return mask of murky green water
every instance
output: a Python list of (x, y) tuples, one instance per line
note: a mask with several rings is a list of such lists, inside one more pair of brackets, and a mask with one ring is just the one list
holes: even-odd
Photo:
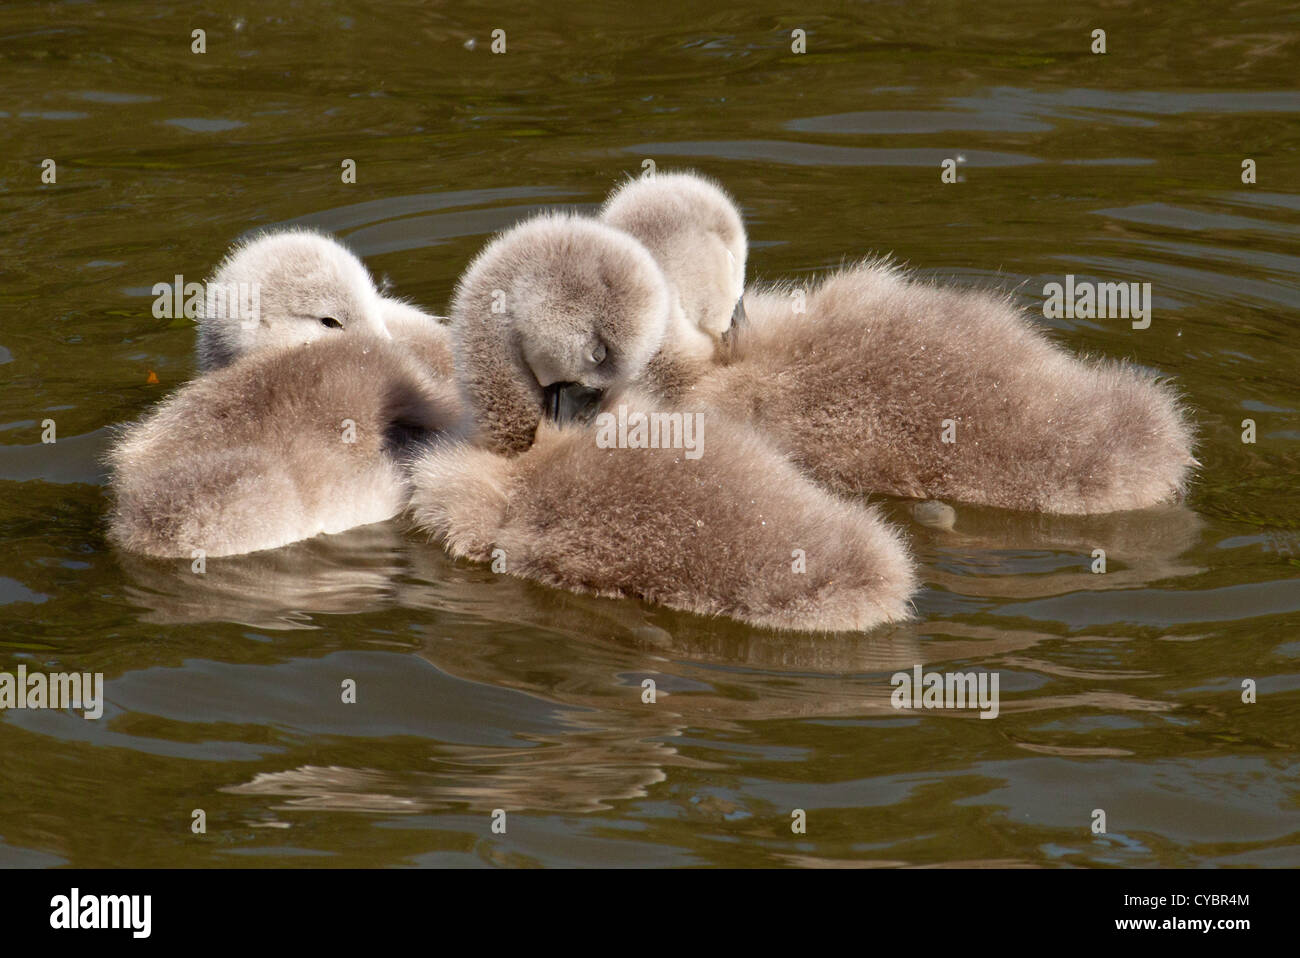
[[(563, 2), (501, 12), (480, 4), (294, 3), (274, 17), (259, 3), (7, 3), (0, 11), (0, 124), (5, 134), (0, 251), (0, 669), (105, 672), (108, 704), (100, 722), (49, 710), (0, 713), (0, 865), (825, 864), (1300, 865), (1300, 388), (1299, 13), (1287, 4), (869, 4), (820, 15), (763, 0), (735, 13), (674, 1), (599, 11)], [(108, 424), (135, 417), (193, 373), (191, 324), (152, 318), (152, 284), (205, 275), (234, 237), (254, 227), (303, 222), (338, 232), (402, 293), (441, 311), (458, 272), (491, 232), (549, 203), (590, 207), (645, 159), (715, 174), (744, 202), (759, 277), (801, 275), (884, 250), (943, 280), (1017, 288), (1028, 304), (1063, 276), (1153, 284), (1156, 311), (1147, 331), (1116, 320), (1050, 322), (1073, 349), (1133, 359), (1178, 377), (1201, 423), (1203, 472), (1186, 507), (1072, 522), (959, 507), (953, 531), (925, 528), (892, 502), (925, 567), (916, 623), (869, 636), (787, 637), (629, 604), (581, 599), (452, 562), (395, 524), (207, 567), (139, 562), (105, 548), (100, 454)], [(1001, 716), (891, 710), (889, 675), (915, 666), (1001, 673)], [(961, 155), (959, 184), (940, 183), (940, 161)], [(807, 810), (807, 835), (790, 833), (793, 808)], [(792, 29), (808, 31), (808, 53), (790, 52)], [(1242, 159), (1257, 160), (1258, 184), (1241, 183)], [(340, 703), (343, 679), (358, 682), (358, 704)], [(1107, 550), (1109, 572), (1089, 572), (1094, 548)], [(495, 808), (509, 811), (507, 834), (490, 833)], [(1107, 30), (1107, 55), (1088, 52), (1097, 27)], [(490, 53), (491, 29), (506, 30), (507, 53)], [(658, 704), (641, 703), (645, 677), (658, 682)], [(356, 185), (340, 182), (343, 159), (357, 161)], [(207, 53), (191, 53), (193, 29), (207, 30)], [(57, 161), (57, 183), (40, 183), (45, 157)], [(44, 419), (56, 420), (57, 443), (40, 443)], [(1244, 418), (1257, 422), (1257, 443), (1240, 441)], [(1256, 681), (1258, 702), (1242, 703), (1242, 680)], [(1107, 834), (1089, 831), (1097, 808), (1107, 812)], [(201, 807), (208, 833), (190, 832)]]

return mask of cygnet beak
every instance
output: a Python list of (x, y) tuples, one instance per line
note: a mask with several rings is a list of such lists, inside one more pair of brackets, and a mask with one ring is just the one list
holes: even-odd
[(741, 330), (747, 325), (747, 316), (745, 311), (743, 295), (736, 302), (730, 324), (727, 330), (723, 332), (720, 338), (724, 347), (729, 350), (735, 350)]
[(743, 295), (738, 299), (735, 305), (731, 322), (731, 328), (735, 329), (747, 324), (747, 316), (745, 311)]
[(592, 419), (604, 395), (603, 390), (574, 383), (559, 382), (546, 387), (543, 390), (545, 414), (555, 422), (562, 425), (571, 422), (587, 423)]

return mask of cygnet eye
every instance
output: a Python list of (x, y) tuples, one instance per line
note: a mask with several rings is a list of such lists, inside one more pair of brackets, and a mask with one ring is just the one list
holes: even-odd
[(322, 317), (319, 322), (327, 328), (342, 329), (343, 325), (340, 321), (332, 317)]
[(599, 365), (605, 360), (607, 353), (606, 345), (602, 342), (597, 344), (591, 352), (590, 359), (594, 365)]

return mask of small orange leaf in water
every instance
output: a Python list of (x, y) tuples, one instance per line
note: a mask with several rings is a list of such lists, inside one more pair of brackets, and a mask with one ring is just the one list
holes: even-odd
[(150, 369), (146, 382), (148, 384), (158, 384), (159, 380), (155, 372)]

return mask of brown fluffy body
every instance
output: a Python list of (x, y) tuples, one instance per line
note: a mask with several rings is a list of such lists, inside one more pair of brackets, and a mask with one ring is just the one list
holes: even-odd
[[(679, 321), (670, 323), (664, 346), (649, 365), (641, 384), (667, 400), (709, 403), (757, 426), (821, 484), (843, 493), (877, 492), (920, 498), (949, 498), (1007, 508), (1055, 513), (1101, 513), (1141, 508), (1182, 496), (1193, 460), (1191, 426), (1173, 391), (1134, 366), (1104, 360), (1084, 361), (1056, 346), (1005, 298), (982, 292), (935, 288), (877, 262), (837, 272), (807, 291), (803, 312), (795, 313), (794, 286), (745, 292), (748, 323), (727, 330), (747, 252), (743, 222), (735, 202), (717, 183), (688, 171), (629, 181), (610, 194), (600, 218), (646, 243), (677, 292)], [(955, 422), (954, 442), (944, 442), (945, 420)]]
[[(409, 500), (402, 459), (411, 442), (458, 427), (461, 406), (450, 383), (431, 376), (422, 364), (391, 342), (358, 333), (324, 339), (298, 347), (262, 349), (187, 384), (136, 423), (125, 426), (108, 454), (114, 503), (109, 520), (109, 539), (125, 550), (161, 557), (190, 557), (195, 549), (213, 557), (275, 548), (305, 538), (387, 519), (401, 511)], [(355, 442), (345, 442), (346, 419), (355, 424)]]
[[(1142, 508), (1181, 497), (1192, 465), (1193, 430), (1173, 390), (1139, 368), (1109, 360), (1080, 360), (1054, 344), (1005, 298), (980, 291), (944, 289), (916, 281), (885, 264), (868, 264), (835, 273), (806, 292), (806, 313), (795, 313), (792, 287), (750, 291), (745, 298), (750, 321), (730, 358), (693, 375), (677, 368), (676, 397), (693, 399), (754, 423), (814, 479), (842, 493), (876, 492), (918, 498), (946, 498), (1007, 508), (1065, 514), (1101, 513)], [(944, 442), (945, 420), (955, 422), (954, 442)]]
[[(481, 561), (504, 560), (504, 572), (572, 591), (613, 598), (635, 598), (707, 616), (726, 616), (758, 627), (806, 631), (864, 630), (907, 618), (917, 579), (902, 539), (873, 509), (847, 502), (816, 488), (752, 431), (714, 414), (706, 416), (708, 439), (700, 459), (686, 459), (679, 449), (599, 449), (592, 428), (542, 426), (531, 449), (512, 458), (467, 445), (444, 445), (415, 462), (413, 517), (455, 556)], [(804, 571), (796, 571), (796, 550), (804, 550)]]

